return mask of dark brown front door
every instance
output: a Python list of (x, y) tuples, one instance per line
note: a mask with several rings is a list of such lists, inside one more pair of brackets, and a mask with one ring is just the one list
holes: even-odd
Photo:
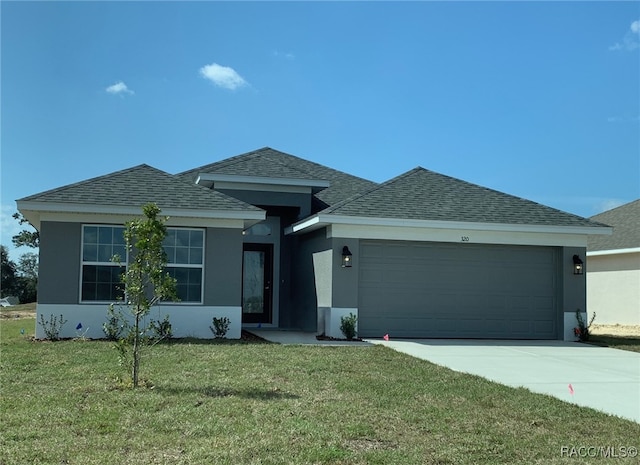
[(243, 274), (242, 301), (243, 323), (272, 323), (272, 291), (273, 269), (273, 244), (267, 244), (245, 243), (243, 247)]

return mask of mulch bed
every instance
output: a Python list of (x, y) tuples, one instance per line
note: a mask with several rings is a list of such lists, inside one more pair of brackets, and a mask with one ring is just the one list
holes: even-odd
[(362, 338), (358, 337), (351, 339), (330, 337), (323, 334), (321, 334), (316, 336), (316, 339), (322, 341), (333, 341), (354, 342), (362, 342), (363, 340)]

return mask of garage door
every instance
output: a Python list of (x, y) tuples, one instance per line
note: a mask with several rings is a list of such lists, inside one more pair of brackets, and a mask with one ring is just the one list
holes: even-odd
[(556, 339), (559, 325), (557, 287), (557, 251), (551, 247), (539, 247), (380, 241), (362, 241), (360, 249), (359, 302), (358, 333), (364, 337), (380, 337), (387, 333), (392, 337), (528, 339)]

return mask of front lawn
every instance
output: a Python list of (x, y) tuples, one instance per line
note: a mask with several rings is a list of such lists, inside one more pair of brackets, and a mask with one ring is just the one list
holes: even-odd
[[(219, 344), (197, 341), (158, 345), (147, 351), (140, 374), (154, 385), (134, 391), (118, 388), (117, 352), (105, 341), (32, 342), (34, 319), (0, 320), (0, 385), (3, 391), (0, 400), (0, 464), (303, 464), (534, 464), (581, 463), (595, 459), (568, 457), (572, 453), (586, 455), (596, 447), (632, 448), (640, 446), (640, 425), (522, 389), (507, 388), (476, 377), (454, 372), (380, 346), (350, 347), (285, 346), (243, 342)], [(637, 463), (637, 457), (626, 457), (616, 462)]]
[(608, 334), (592, 334), (587, 342), (590, 344), (617, 349), (636, 352), (640, 352), (640, 337), (634, 336), (606, 335)]

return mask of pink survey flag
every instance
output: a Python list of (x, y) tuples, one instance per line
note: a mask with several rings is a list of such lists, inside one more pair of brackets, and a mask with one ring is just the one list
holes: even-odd
[(569, 392), (573, 397), (574, 393), (574, 389), (572, 385), (573, 384), (569, 384), (568, 387)]
[(383, 338), (385, 341), (389, 341), (389, 335), (387, 334), (386, 333), (383, 337)]

